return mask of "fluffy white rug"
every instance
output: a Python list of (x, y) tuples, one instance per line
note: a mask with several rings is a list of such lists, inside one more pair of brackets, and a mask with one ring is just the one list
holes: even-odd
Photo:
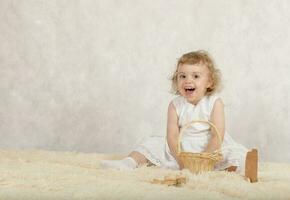
[[(32, 150), (28, 151), (2, 150), (0, 153), (0, 199), (27, 199), (31, 200), (36, 199), (101, 199), (124, 199), (128, 200), (133, 199), (165, 199), (169, 200), (196, 199), (290, 199), (290, 164), (266, 163), (261, 163), (259, 167), (259, 183), (250, 183), (244, 180), (239, 174), (223, 172), (212, 172), (199, 175), (193, 175), (186, 171), (176, 171), (166, 170), (155, 167), (143, 167), (130, 171), (104, 170), (99, 168), (99, 161), (102, 159), (109, 159), (120, 158), (120, 156), (97, 154), (90, 154), (70, 152), (56, 152)], [(150, 181), (155, 178), (161, 178), (166, 175), (181, 174), (187, 176), (188, 182), (181, 187), (152, 184)]]

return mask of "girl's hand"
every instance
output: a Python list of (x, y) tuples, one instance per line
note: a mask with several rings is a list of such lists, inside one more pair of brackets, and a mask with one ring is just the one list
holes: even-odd
[(184, 169), (184, 167), (183, 163), (178, 163), (179, 165), (180, 170)]
[(179, 167), (181, 171), (184, 167), (183, 163), (182, 162), (178, 157), (176, 160), (179, 166)]

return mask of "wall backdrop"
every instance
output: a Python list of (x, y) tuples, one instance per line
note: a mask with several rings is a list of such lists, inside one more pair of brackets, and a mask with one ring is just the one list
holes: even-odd
[(184, 53), (203, 48), (211, 53), (223, 74), (223, 82), (224, 88), (221, 94), (225, 102), (227, 129), (234, 139), (249, 148), (258, 147), (262, 161), (290, 162), (290, 111), (290, 55), (290, 2), (286, 0), (277, 1), (265, 0), (239, 0), (233, 1), (189, 0), (185, 1), (171, 0), (127, 0), (121, 1), (109, 0), (105, 1), (97, 0), (0, 0), (0, 149), (37, 149), (126, 154), (146, 135), (166, 135), (166, 115), (168, 103), (174, 96), (169, 93), (170, 87), (169, 77), (174, 70), (177, 59)]

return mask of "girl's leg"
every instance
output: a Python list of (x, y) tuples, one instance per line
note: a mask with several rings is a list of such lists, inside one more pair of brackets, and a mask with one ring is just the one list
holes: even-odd
[[(257, 176), (258, 168), (258, 154), (257, 149), (252, 149), (251, 151), (247, 152), (246, 158), (245, 169), (245, 177), (249, 179), (251, 183), (259, 181), (258, 180)], [(227, 168), (224, 170), (230, 172), (235, 172), (237, 168), (237, 166), (231, 166)]]
[(247, 153), (245, 167), (245, 176), (250, 179), (250, 182), (257, 182), (258, 180), (257, 174), (258, 172), (258, 153), (257, 149), (252, 149), (252, 151), (250, 151)]
[(125, 170), (129, 170), (137, 168), (139, 164), (140, 165), (143, 164), (148, 163), (148, 161), (144, 155), (138, 152), (133, 151), (133, 152), (130, 153), (129, 156), (121, 160), (102, 160), (100, 163), (100, 167), (104, 169), (114, 169)]
[(128, 155), (128, 156), (134, 159), (138, 165), (140, 165), (147, 164), (149, 161), (144, 155), (138, 152), (134, 151), (132, 152)]

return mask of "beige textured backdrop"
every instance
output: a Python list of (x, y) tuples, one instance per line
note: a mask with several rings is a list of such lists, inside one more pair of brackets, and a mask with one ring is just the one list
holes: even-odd
[(290, 162), (290, 136), (289, 132), (290, 86), (289, 76), (290, 50), (290, 2), (286, 0), (276, 1), (266, 0), (206, 1), (192, 0), (185, 1), (145, 0), (104, 1), (86, 0), (0, 0), (0, 148), (33, 148), (55, 150), (110, 153), (108, 152), (128, 153), (141, 138), (148, 135), (165, 135), (167, 104), (173, 96), (168, 93), (170, 86), (168, 78), (173, 70), (176, 60), (182, 53), (199, 49), (208, 50), (215, 58), (223, 74), (224, 80), (224, 89), (222, 93), (226, 105), (227, 129), (236, 140), (248, 147), (256, 147), (260, 149), (261, 160), (268, 161)]

